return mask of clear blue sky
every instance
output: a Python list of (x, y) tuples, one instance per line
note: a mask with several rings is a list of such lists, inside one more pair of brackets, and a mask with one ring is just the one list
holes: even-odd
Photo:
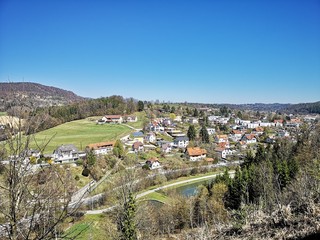
[(115, 94), (145, 100), (216, 103), (252, 103), (256, 102), (271, 103), (275, 102), (286, 103), (311, 102), (320, 101), (320, 0), (264, 0), (236, 0), (232, 1), (224, 0), (196, 1), (180, 0), (147, 1), (98, 0), (94, 1), (68, 0), (46, 0), (36, 1), (0, 0), (0, 82), (7, 82), (8, 78), (14, 82), (22, 81), (35, 82), (70, 90), (81, 96), (92, 97), (110, 96)]

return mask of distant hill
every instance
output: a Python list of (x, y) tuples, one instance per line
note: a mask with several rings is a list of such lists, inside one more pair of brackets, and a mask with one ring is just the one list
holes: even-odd
[(284, 110), (287, 112), (295, 113), (306, 114), (320, 114), (320, 101), (312, 103), (304, 103), (294, 104), (289, 106)]
[(77, 95), (73, 92), (50, 86), (46, 86), (41, 84), (28, 82), (23, 82), (5, 83), (1, 82), (0, 85), (0, 111), (5, 111), (15, 106), (36, 107), (41, 107), (52, 106), (63, 105), (77, 101), (83, 100), (84, 98)]

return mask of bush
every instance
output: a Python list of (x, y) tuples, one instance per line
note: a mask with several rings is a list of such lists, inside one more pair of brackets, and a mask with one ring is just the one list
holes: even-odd
[(80, 179), (79, 175), (76, 175), (75, 178), (76, 181), (79, 181)]
[(77, 166), (82, 166), (83, 164), (83, 160), (81, 159), (79, 159), (75, 162)]
[(86, 177), (88, 177), (90, 174), (90, 170), (88, 168), (84, 168), (82, 172), (82, 175)]

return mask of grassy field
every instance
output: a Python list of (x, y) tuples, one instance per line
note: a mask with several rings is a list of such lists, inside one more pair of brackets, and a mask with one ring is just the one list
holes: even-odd
[(5, 112), (0, 112), (0, 116), (6, 116), (8, 114)]
[(54, 149), (63, 144), (74, 144), (80, 150), (84, 150), (87, 144), (99, 142), (115, 140), (121, 137), (131, 133), (133, 130), (124, 125), (112, 124), (97, 125), (94, 121), (90, 121), (89, 119), (83, 119), (85, 120), (80, 120), (69, 122), (47, 130), (40, 132), (35, 135), (34, 139), (31, 143), (31, 147), (36, 148), (36, 141), (40, 147), (42, 146), (52, 138), (46, 147), (44, 153), (52, 153)]
[(84, 215), (82, 219), (67, 230), (66, 232), (70, 238), (72, 240), (74, 236), (76, 240), (84, 240), (89, 239), (102, 240), (106, 239), (106, 234), (108, 233), (104, 230), (108, 227), (105, 226), (106, 217), (102, 214), (98, 214), (100, 215)]
[(143, 112), (137, 112), (132, 115), (136, 115), (138, 117), (138, 121), (137, 122), (129, 123), (125, 123), (128, 125), (137, 129), (142, 129), (143, 127), (144, 122), (147, 120), (146, 114), (143, 110)]

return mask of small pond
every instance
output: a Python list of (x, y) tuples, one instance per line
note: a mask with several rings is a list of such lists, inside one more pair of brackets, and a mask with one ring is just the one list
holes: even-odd
[(187, 197), (195, 196), (198, 192), (198, 188), (200, 185), (204, 185), (212, 181), (212, 179), (208, 179), (210, 180), (206, 180), (192, 183), (178, 187), (174, 189), (171, 190), (174, 191), (179, 194), (184, 196)]

